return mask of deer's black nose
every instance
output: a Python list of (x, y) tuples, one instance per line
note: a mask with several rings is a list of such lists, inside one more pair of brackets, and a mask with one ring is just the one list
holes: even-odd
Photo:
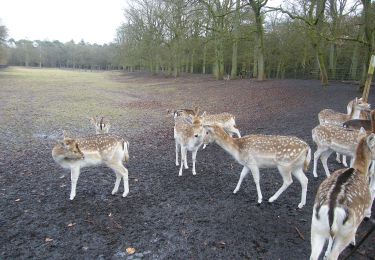
[(195, 137), (198, 137), (198, 134), (196, 134)]

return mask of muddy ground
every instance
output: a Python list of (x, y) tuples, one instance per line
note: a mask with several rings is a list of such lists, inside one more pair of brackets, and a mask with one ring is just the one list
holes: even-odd
[[(117, 87), (83, 85), (84, 91), (72, 98), (68, 92), (75, 88), (74, 83), (58, 89), (49, 84), (31, 91), (26, 87), (11, 86), (12, 78), (7, 79), (8, 85), (1, 88), (0, 113), (1, 117), (0, 184), (0, 259), (38, 258), (63, 259), (244, 259), (308, 259), (310, 252), (310, 227), (313, 201), (318, 185), (326, 178), (320, 163), (317, 179), (312, 177), (312, 164), (306, 174), (309, 180), (307, 203), (303, 209), (296, 209), (300, 199), (301, 187), (297, 180), (272, 204), (266, 201), (281, 186), (282, 180), (276, 169), (262, 169), (260, 178), (264, 201), (259, 207), (255, 186), (251, 176), (247, 177), (237, 195), (232, 194), (238, 180), (242, 167), (216, 144), (198, 152), (197, 175), (193, 176), (190, 169), (184, 171), (182, 177), (178, 177), (178, 168), (174, 163), (173, 118), (164, 116), (167, 109), (197, 105), (209, 113), (229, 112), (235, 115), (238, 127), (243, 135), (253, 133), (295, 135), (305, 140), (315, 149), (311, 137), (311, 129), (318, 124), (317, 113), (325, 107), (345, 112), (347, 102), (359, 94), (355, 85), (333, 81), (326, 90), (321, 87), (319, 81), (307, 80), (272, 80), (261, 82), (250, 80), (216, 81), (208, 76), (186, 76), (176, 79), (137, 74), (110, 74), (108, 79)], [(127, 166), (130, 177), (130, 192), (127, 198), (121, 198), (122, 186), (117, 196), (110, 195), (116, 178), (110, 169), (103, 167), (87, 168), (81, 171), (75, 201), (69, 201), (70, 175), (52, 160), (51, 150), (63, 128), (80, 137), (93, 131), (85, 116), (94, 113), (106, 113), (112, 121), (112, 132), (128, 138), (130, 142), (130, 161)], [(374, 233), (352, 259), (375, 259)], [(370, 227), (368, 220), (362, 224), (357, 233), (358, 241)], [(341, 167), (331, 155), (329, 166), (332, 171)], [(135, 248), (135, 254), (127, 254), (126, 248)], [(369, 102), (375, 101), (375, 92), (371, 92)], [(78, 104), (85, 105), (81, 111)], [(345, 249), (343, 256), (351, 250)]]

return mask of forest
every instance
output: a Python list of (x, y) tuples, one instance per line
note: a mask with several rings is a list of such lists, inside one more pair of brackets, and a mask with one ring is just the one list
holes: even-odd
[(323, 85), (327, 85), (329, 80), (355, 80), (364, 83), (371, 54), (375, 52), (375, 1), (367, 0), (354, 1), (344, 0), (298, 0), (282, 1), (280, 5), (275, 5), (275, 1), (261, 0), (138, 0), (129, 2), (124, 11), (124, 22), (118, 27), (116, 37), (112, 43), (101, 45), (88, 43), (83, 40), (77, 43), (41, 40), (20, 40), (8, 39), (6, 25), (0, 24), (0, 63), (9, 65), (103, 70), (120, 69), (131, 71), (145, 70), (155, 74), (177, 77), (182, 73), (192, 73), (213, 74), (216, 79), (246, 77), (261, 80), (269, 78), (319, 78)]

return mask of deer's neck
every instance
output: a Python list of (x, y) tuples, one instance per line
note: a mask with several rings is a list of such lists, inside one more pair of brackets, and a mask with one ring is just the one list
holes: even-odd
[(361, 139), (358, 145), (356, 150), (356, 154), (353, 166), (353, 168), (366, 175), (367, 175), (369, 166), (371, 161), (371, 152), (366, 143), (366, 139), (364, 138), (362, 139)]
[(357, 106), (353, 104), (350, 116), (348, 117), (351, 119), (358, 119), (360, 116), (361, 111)]
[(216, 143), (230, 154), (236, 159), (238, 160), (239, 158), (239, 146), (237, 140), (238, 139), (233, 138), (227, 134), (224, 130), (218, 127), (215, 130), (215, 139)]

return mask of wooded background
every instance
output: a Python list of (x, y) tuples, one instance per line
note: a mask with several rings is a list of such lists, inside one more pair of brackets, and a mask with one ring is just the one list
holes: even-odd
[(194, 73), (213, 74), (218, 80), (229, 74), (232, 79), (240, 77), (252, 77), (262, 80), (268, 78), (319, 78), (325, 86), (329, 79), (356, 80), (365, 81), (370, 57), (375, 51), (375, 1), (367, 0), (354, 1), (344, 0), (302, 0), (282, 1), (281, 6), (270, 6), (268, 0), (137, 0), (130, 2), (124, 13), (124, 23), (118, 27), (116, 39), (111, 44), (105, 45), (90, 44), (83, 40), (78, 43), (72, 41), (64, 43), (58, 41), (20, 40), (7, 39), (6, 25), (0, 24), (0, 64), (6, 63), (10, 65), (71, 68), (76, 69), (122, 69), (130, 71), (146, 70), (156, 74), (162, 73), (169, 76), (177, 77), (182, 73)]

